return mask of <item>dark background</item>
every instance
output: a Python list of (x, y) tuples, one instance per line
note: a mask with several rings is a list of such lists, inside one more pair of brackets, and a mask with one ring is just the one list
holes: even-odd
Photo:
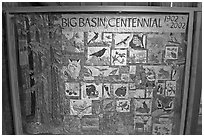
[[(199, 2), (148, 2), (28, 2), (3, 2), (2, 4), (2, 8), (22, 7), (31, 6), (148, 6), (175, 7), (201, 7), (203, 3)], [(6, 36), (6, 32), (5, 28), (6, 28), (5, 16), (6, 15), (2, 14), (2, 44), (2, 133), (3, 135), (14, 134), (14, 126), (12, 116), (12, 107), (9, 82), (8, 69), (8, 62)], [(198, 76), (200, 76), (195, 79), (199, 82), (197, 84), (196, 82), (197, 88), (199, 90), (194, 91), (199, 93), (197, 97), (200, 97), (201, 84), (202, 62), (201, 55), (202, 57), (202, 50), (199, 50), (198, 57), (199, 57), (197, 70), (198, 72)], [(199, 117), (195, 115), (195, 119), (196, 123), (193, 127), (190, 132), (190, 134), (202, 134), (202, 123), (201, 114)], [(198, 108), (199, 108), (200, 104), (200, 98), (193, 104)], [(200, 48), (198, 49), (201, 49), (202, 44), (200, 44)]]

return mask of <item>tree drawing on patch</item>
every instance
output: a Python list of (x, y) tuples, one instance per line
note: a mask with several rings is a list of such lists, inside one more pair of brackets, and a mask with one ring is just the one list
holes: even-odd
[[(33, 116), (32, 123), (33, 125), (40, 124), (44, 126), (51, 121), (55, 123), (59, 123), (61, 121), (59, 117), (60, 117), (60, 111), (58, 107), (60, 104), (60, 99), (61, 99), (59, 91), (59, 83), (56, 81), (59, 79), (58, 74), (59, 71), (62, 67), (61, 62), (62, 56), (62, 48), (59, 42), (61, 38), (61, 27), (57, 24), (53, 23), (60, 17), (58, 15), (38, 14), (21, 15), (23, 14), (16, 16), (17, 22), (17, 29), (22, 30), (22, 24), (24, 29), (23, 38), (28, 42), (28, 55), (29, 59), (28, 68), (27, 72), (29, 73), (29, 86), (25, 89), (23, 89), (23, 94), (30, 94), (30, 100), (31, 104), (24, 104), (26, 105), (32, 106), (29, 113)], [(32, 132), (37, 132), (36, 130)], [(53, 99), (51, 96), (52, 93)], [(52, 116), (50, 115), (52, 112)]]

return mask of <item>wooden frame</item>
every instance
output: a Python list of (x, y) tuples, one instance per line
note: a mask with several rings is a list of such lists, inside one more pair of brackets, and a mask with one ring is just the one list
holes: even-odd
[(23, 13), (44, 12), (67, 12), (65, 13), (74, 12), (80, 13), (87, 12), (102, 12), (106, 13), (107, 12), (132, 13), (136, 13), (140, 12), (145, 13), (151, 12), (158, 13), (180, 13), (189, 14), (188, 35), (188, 39), (187, 46), (188, 44), (185, 72), (184, 90), (184, 94), (182, 103), (181, 120), (180, 130), (180, 134), (184, 134), (185, 132), (186, 116), (188, 99), (190, 78), (192, 78), (191, 81), (195, 81), (195, 77), (190, 77), (191, 56), (192, 46), (192, 35), (193, 29), (194, 11), (201, 11), (201, 8), (183, 8), (179, 7), (175, 8), (157, 7), (147, 7), (139, 6), (141, 7), (133, 6), (95, 6), (73, 7), (61, 6), (59, 7), (30, 7), (6, 9), (3, 9), (6, 11), (7, 29), (8, 54), (9, 58), (9, 71), (10, 81), (12, 100), (13, 111), (14, 121), (15, 133), (18, 134), (23, 134), (22, 129), (21, 116), (18, 87), (17, 63), (15, 55), (16, 51), (13, 32), (13, 26), (11, 20), (11, 15), (14, 14)]
[(17, 69), (16, 53), (15, 55), (16, 51), (16, 46), (12, 46), (15, 45), (14, 38), (14, 26), (11, 22), (10, 16), (8, 12), (6, 12), (6, 16), (7, 30), (7, 35), (8, 51), (9, 63), (8, 61), (9, 69), (9, 74), (11, 94), (12, 107), (13, 111), (14, 129), (15, 134), (21, 134), (23, 133), (22, 129), (21, 116), (21, 110), (19, 96), (18, 78)]
[[(186, 113), (188, 97), (189, 87), (190, 73), (191, 59), (192, 44), (192, 34), (189, 34), (193, 32), (193, 25), (194, 13), (192, 10), (189, 14), (189, 22), (188, 27), (189, 25), (188, 32), (188, 42), (187, 47), (188, 45), (187, 51), (186, 63), (185, 70), (185, 75), (184, 88), (184, 92), (182, 104), (181, 121), (180, 130), (180, 134), (184, 134), (185, 129), (185, 125)], [(190, 47), (189, 45), (191, 45)]]
[(191, 92), (189, 93), (190, 99), (189, 97), (188, 105), (193, 107), (189, 107), (187, 111), (187, 117), (185, 134), (196, 134), (197, 125), (198, 121), (198, 117), (194, 116), (199, 114), (199, 107), (201, 96), (201, 83), (202, 79), (201, 78), (202, 70), (199, 64), (202, 64), (200, 56), (202, 56), (202, 46), (200, 45), (202, 42), (202, 37), (201, 39), (202, 33), (202, 12), (198, 11), (196, 12), (195, 13), (195, 18), (196, 22), (195, 24), (193, 48), (192, 59), (193, 61), (191, 67), (191, 73), (190, 86), (189, 88)]
[(3, 9), (6, 10), (10, 13), (16, 13), (33, 12), (84, 12), (88, 11), (91, 12), (95, 11), (112, 12), (159, 12), (165, 12), (184, 13), (188, 13), (191, 11), (202, 11), (202, 9), (200, 8), (195, 8), (177, 7), (168, 8), (164, 7), (156, 7), (138, 6), (83, 6), (85, 7), (75, 6), (70, 7), (68, 6), (51, 6), (47, 7), (23, 7), (19, 8)]

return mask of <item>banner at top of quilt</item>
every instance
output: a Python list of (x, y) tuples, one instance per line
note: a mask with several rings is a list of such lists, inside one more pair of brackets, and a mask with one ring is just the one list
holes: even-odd
[(116, 15), (110, 14), (62, 14), (61, 18), (60, 18), (56, 23), (60, 24), (63, 29), (63, 31), (96, 31), (101, 32), (99, 31), (108, 32), (160, 32), (185, 32), (187, 27), (187, 25), (188, 15), (178, 14), (172, 14), (150, 15), (144, 14), (146, 15), (136, 14), (114, 14)]

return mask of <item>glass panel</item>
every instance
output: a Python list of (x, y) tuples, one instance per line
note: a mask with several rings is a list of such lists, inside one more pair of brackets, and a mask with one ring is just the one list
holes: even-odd
[(184, 14), (150, 14), (146, 13), (122, 14), (50, 14), (45, 13), (41, 14), (32, 14), (16, 14), (16, 38), (18, 49), (20, 84), (20, 93), (24, 132), (28, 134), (179, 134), (179, 127), (180, 125), (184, 75), (186, 52), (186, 32), (188, 15)]

